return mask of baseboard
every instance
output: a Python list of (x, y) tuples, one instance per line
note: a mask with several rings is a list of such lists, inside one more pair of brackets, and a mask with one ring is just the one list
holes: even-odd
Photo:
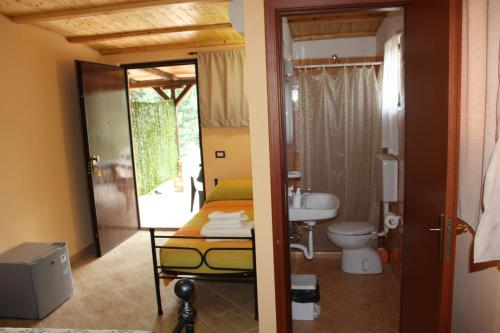
[(71, 264), (74, 264), (80, 260), (84, 258), (95, 254), (95, 245), (93, 242), (82, 249), (71, 256), (70, 255), (70, 260)]

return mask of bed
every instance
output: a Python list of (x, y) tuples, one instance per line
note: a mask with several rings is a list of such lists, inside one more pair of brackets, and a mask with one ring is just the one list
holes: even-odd
[(221, 182), (209, 195), (205, 203), (198, 213), (173, 235), (166, 235), (159, 229), (150, 228), (150, 234), (153, 258), (154, 274), (158, 311), (159, 316), (163, 313), (162, 309), (160, 288), (162, 279), (167, 285), (172, 279), (187, 278), (198, 280), (231, 281), (253, 283), (254, 289), (255, 319), (258, 320), (257, 307), (257, 290), (255, 268), (255, 240), (253, 228), (250, 235), (243, 237), (207, 237), (201, 235), (201, 229), (208, 221), (208, 214), (215, 211), (229, 212), (242, 211), (253, 221), (252, 183), (250, 179), (234, 179)]

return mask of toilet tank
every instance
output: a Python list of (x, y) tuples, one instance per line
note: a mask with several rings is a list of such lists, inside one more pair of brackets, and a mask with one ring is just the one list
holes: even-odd
[(387, 154), (377, 154), (378, 164), (378, 193), (379, 199), (383, 202), (397, 202), (398, 198), (398, 161), (393, 155)]

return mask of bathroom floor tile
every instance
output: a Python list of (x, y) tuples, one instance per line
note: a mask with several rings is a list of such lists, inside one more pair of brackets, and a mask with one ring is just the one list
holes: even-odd
[(302, 258), (293, 258), (292, 263), (292, 272), (299, 274), (303, 273), (316, 274), (319, 280), (321, 297), (319, 304), (321, 308), (320, 316), (313, 321), (293, 321), (293, 333), (325, 332), (346, 333), (356, 332), (361, 333), (397, 333), (399, 329), (399, 314), (400, 284), (393, 272), (390, 264), (384, 265), (384, 273), (375, 275), (358, 275), (345, 273), (340, 270), (340, 256), (320, 256), (308, 261)]

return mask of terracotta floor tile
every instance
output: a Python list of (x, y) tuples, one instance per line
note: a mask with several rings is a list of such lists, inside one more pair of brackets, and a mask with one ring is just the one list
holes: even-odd
[(258, 326), (258, 322), (254, 320), (253, 316), (241, 309), (236, 308), (223, 314), (209, 318), (203, 321), (215, 332), (220, 333), (229, 333), (244, 332), (253, 329)]
[[(149, 232), (140, 232), (101, 258), (87, 257), (71, 265), (75, 292), (71, 297), (42, 321), (0, 319), (0, 327), (41, 327), (93, 329), (121, 329), (152, 330), (156, 332), (171, 332), (177, 322), (177, 313), (179, 302), (173, 291), (174, 283), (161, 287), (162, 302), (164, 315), (158, 317), (152, 266)], [(198, 310), (195, 329), (197, 333), (231, 332), (219, 327), (224, 322), (210, 320), (220, 315), (233, 311), (230, 318), (241, 320), (241, 331), (232, 332), (243, 332), (258, 325), (253, 319), (253, 314), (246, 311), (246, 304), (253, 302), (253, 290), (251, 284), (230, 283), (226, 286), (222, 283), (195, 281), (195, 293), (193, 301)], [(244, 310), (239, 305), (245, 305)]]
[(293, 321), (293, 333), (307, 333), (311, 332), (318, 333), (351, 333), (355, 332), (364, 333), (382, 333), (389, 332), (394, 333), (398, 332), (399, 320), (399, 284), (390, 266), (384, 267), (384, 273), (376, 275), (356, 275), (345, 273), (340, 270), (340, 256), (324, 258), (320, 256), (310, 261), (295, 259), (292, 263), (298, 266), (291, 269), (298, 273), (312, 273), (317, 275), (319, 280), (321, 296), (319, 303), (321, 307), (321, 314), (315, 321)]

